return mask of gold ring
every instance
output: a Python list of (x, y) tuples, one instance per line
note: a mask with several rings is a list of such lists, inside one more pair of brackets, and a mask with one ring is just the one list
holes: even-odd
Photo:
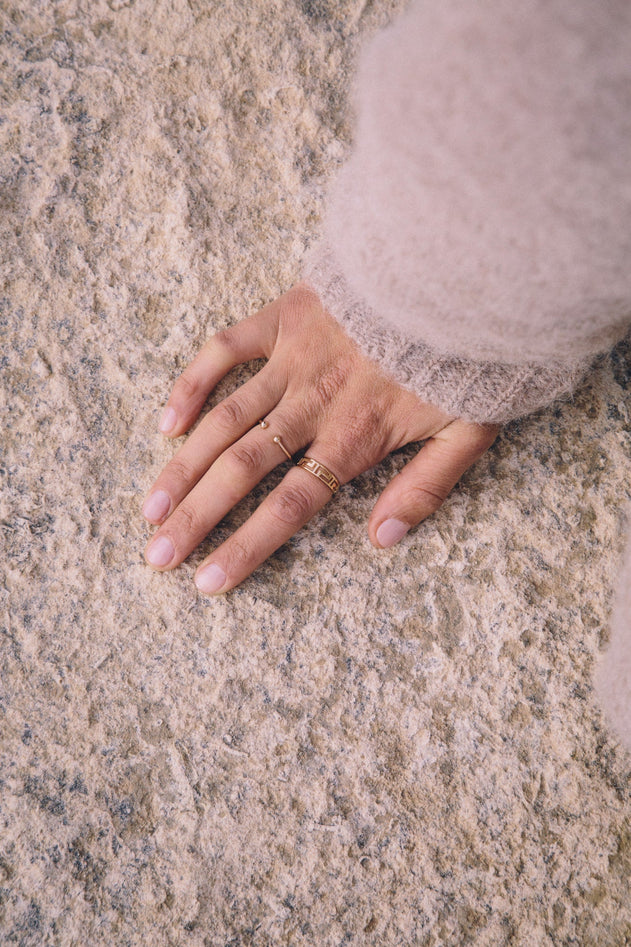
[[(289, 460), (292, 460), (292, 455), (286, 448), (282, 442), (280, 436), (275, 435), (272, 439), (275, 444), (277, 444)], [(269, 422), (264, 419), (260, 419), (258, 425), (263, 429), (267, 429), (269, 426)]]
[(276, 443), (281, 449), (289, 460), (291, 460), (292, 456), (282, 443), (281, 439), (277, 434), (273, 438), (274, 443)]
[(333, 495), (339, 489), (340, 483), (337, 477), (326, 467), (314, 459), (306, 456), (304, 456), (297, 462), (296, 466), (303, 468), (312, 474), (324, 483), (330, 489)]

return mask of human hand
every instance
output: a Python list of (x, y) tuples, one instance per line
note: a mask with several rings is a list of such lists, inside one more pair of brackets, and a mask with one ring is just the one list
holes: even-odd
[[(240, 323), (211, 337), (176, 382), (161, 419), (160, 430), (171, 438), (181, 436), (196, 421), (209, 393), (234, 366), (254, 359), (267, 358), (264, 368), (211, 410), (161, 473), (144, 501), (143, 514), (148, 521), (161, 526), (144, 551), (149, 565), (164, 571), (178, 566), (237, 502), (276, 466), (303, 449), (345, 484), (406, 443), (425, 440), (424, 446), (383, 491), (368, 521), (370, 542), (381, 549), (396, 544), (408, 530), (437, 510), (466, 469), (491, 445), (500, 428), (458, 420), (425, 403), (384, 375), (378, 365), (364, 356), (308, 286), (301, 284)], [(208, 594), (227, 591), (239, 584), (325, 505), (333, 491), (315, 475), (295, 464), (243, 525), (207, 557), (196, 572), (196, 587)]]

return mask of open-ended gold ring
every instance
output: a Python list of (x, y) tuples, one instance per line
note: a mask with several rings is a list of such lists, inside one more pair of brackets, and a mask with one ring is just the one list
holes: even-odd
[[(271, 438), (275, 444), (277, 444), (289, 460), (292, 460), (292, 456), (283, 444), (280, 436), (276, 435)], [(262, 429), (267, 429), (269, 426), (269, 422), (264, 419), (260, 419), (258, 423)]]
[(333, 495), (339, 489), (340, 483), (337, 477), (325, 466), (314, 459), (306, 456), (304, 456), (297, 462), (296, 466), (303, 468), (323, 482), (330, 489)]

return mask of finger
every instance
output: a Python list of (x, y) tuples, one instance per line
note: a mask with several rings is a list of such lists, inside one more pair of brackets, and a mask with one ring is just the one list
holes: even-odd
[[(279, 464), (287, 460), (283, 447), (292, 455), (309, 441), (309, 435), (296, 434), (298, 427), (291, 418), (283, 418), (283, 412), (279, 409), (269, 416), (269, 428), (263, 429), (257, 426), (222, 453), (204, 476), (175, 509), (153, 537), (144, 552), (150, 566), (163, 570), (170, 569), (180, 564), (217, 524), (233, 506), (252, 490), (260, 480)], [(273, 439), (280, 437), (280, 444)]]
[(371, 515), (368, 526), (369, 536), (373, 544), (380, 548), (387, 548), (398, 542), (408, 531), (438, 509), (462, 475), (486, 450), (496, 437), (499, 428), (492, 426), (484, 426), (458, 420), (453, 422), (429, 440), (419, 452), (391, 482), (381, 495)]
[(170, 437), (177, 437), (186, 431), (197, 418), (209, 394), (223, 377), (238, 364), (267, 356), (273, 347), (274, 327), (273, 308), (266, 306), (263, 310), (231, 327), (212, 336), (176, 381), (163, 411), (159, 424), (159, 431)]
[(212, 409), (171, 460), (151, 487), (143, 504), (143, 516), (150, 522), (156, 524), (163, 522), (187, 495), (226, 449), (244, 435), (262, 418), (266, 417), (278, 403), (284, 393), (282, 379), (273, 371), (269, 363), (255, 376), (246, 382), (233, 394)]
[[(308, 471), (295, 466), (286, 475), (280, 485), (271, 492), (243, 526), (209, 556), (197, 571), (195, 581), (199, 590), (206, 594), (214, 594), (228, 591), (239, 584), (318, 512), (333, 496), (331, 489)], [(309, 449), (309, 455), (313, 455), (337, 474), (333, 467), (322, 459), (325, 455), (315, 442)]]

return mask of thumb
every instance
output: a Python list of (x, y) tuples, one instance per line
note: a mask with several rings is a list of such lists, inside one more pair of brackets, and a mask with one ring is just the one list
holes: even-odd
[(368, 530), (371, 542), (379, 548), (387, 548), (398, 542), (407, 532), (439, 508), (462, 475), (491, 445), (499, 432), (499, 426), (477, 424), (456, 419), (427, 441), (416, 456), (393, 479), (382, 493), (374, 508), (369, 521)]

